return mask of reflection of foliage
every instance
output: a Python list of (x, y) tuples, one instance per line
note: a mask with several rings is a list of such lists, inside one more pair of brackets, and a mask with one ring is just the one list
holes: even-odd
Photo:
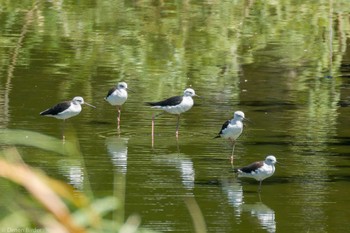
[[(4, 81), (4, 77), (10, 77), (17, 67), (27, 67), (40, 73), (42, 80), (49, 79), (47, 86), (57, 86), (60, 99), (68, 99), (75, 95), (73, 87), (78, 87), (89, 100), (92, 90), (92, 85), (105, 78), (122, 79), (126, 78), (138, 80), (139, 92), (140, 97), (150, 90), (160, 98), (164, 92), (175, 93), (171, 89), (181, 90), (189, 84), (202, 86), (204, 92), (213, 87), (205, 87), (214, 82), (215, 90), (228, 86), (238, 99), (239, 77), (241, 65), (251, 64), (260, 68), (263, 63), (273, 72), (268, 81), (276, 85), (287, 86), (290, 91), (285, 94), (301, 108), (296, 111), (299, 115), (289, 118), (285, 127), (294, 138), (305, 143), (298, 147), (294, 146), (295, 152), (306, 151), (325, 150), (327, 140), (335, 134), (336, 103), (339, 98), (339, 80), (319, 78), (329, 74), (336, 77), (346, 48), (346, 43), (350, 30), (349, 15), (350, 1), (346, 0), (291, 1), (293, 0), (221, 1), (116, 1), (108, 0), (78, 1), (0, 0), (0, 82), (8, 84), (5, 91), (10, 91), (11, 80)], [(40, 144), (47, 141), (37, 140), (34, 146), (55, 151), (57, 143)], [(14, 143), (18, 143), (20, 132), (8, 131), (5, 136)], [(16, 214), (8, 217), (24, 215), (15, 204)], [(0, 100), (9, 99), (9, 94), (5, 93), (4, 97), (0, 89)], [(101, 70), (109, 72), (108, 76), (100, 76)], [(22, 80), (23, 85), (32, 80)], [(13, 166), (3, 162), (2, 166)], [(276, 81), (276, 74), (282, 76)]]
[[(330, 9), (328, 1), (297, 2), (288, 0), (280, 2), (276, 1), (257, 1), (249, 5), (244, 1), (229, 1), (217, 3), (181, 3), (165, 2), (161, 4), (147, 3), (104, 1), (95, 1), (90, 3), (53, 1), (38, 4), (35, 13), (30, 35), (26, 39), (22, 51), (21, 65), (30, 63), (30, 57), (43, 53), (51, 57), (50, 63), (41, 67), (55, 67), (57, 74), (71, 73), (77, 83), (86, 80), (81, 71), (97, 72), (98, 67), (117, 67), (121, 79), (126, 75), (140, 77), (166, 77), (164, 81), (169, 84), (175, 84), (182, 89), (188, 77), (193, 81), (197, 79), (212, 80), (223, 70), (228, 74), (236, 76), (239, 68), (238, 63), (250, 63), (259, 58), (259, 51), (269, 48), (269, 55), (264, 57), (264, 61), (286, 66), (319, 66), (319, 71), (328, 70), (329, 50), (328, 26)], [(335, 67), (339, 67), (339, 60), (344, 49), (344, 37), (349, 26), (347, 18), (341, 13), (343, 9), (349, 9), (349, 1), (337, 1), (333, 4), (334, 12), (333, 17), (335, 32), (332, 39), (335, 58)], [(19, 33), (20, 24), (24, 24), (23, 10), (32, 9), (31, 1), (21, 1), (20, 5), (11, 1), (0, 1), (6, 12), (1, 34)], [(1, 54), (9, 54), (14, 41), (6, 37), (2, 37), (3, 44)], [(2, 70), (8, 63), (0, 64)], [(9, 59), (0, 59), (4, 62)]]
[[(16, 149), (12, 147), (1, 152), (2, 157), (0, 160), (0, 177), (13, 182), (6, 184), (2, 179), (2, 187), (5, 185), (7, 191), (1, 193), (2, 207), (3, 208), (0, 223), (0, 229), (11, 229), (17, 232), (27, 232), (32, 226), (38, 226), (48, 232), (120, 232), (136, 232), (141, 220), (136, 216), (132, 216), (124, 223), (119, 223), (113, 219), (109, 219), (104, 217), (108, 212), (117, 211), (120, 204), (116, 198), (112, 197), (108, 197), (101, 199), (92, 199), (92, 202), (85, 194), (76, 191), (70, 186), (64, 183), (50, 178), (38, 170), (31, 168), (22, 161), (21, 157)], [(0, 143), (30, 145), (58, 153), (62, 153), (62, 141), (47, 136), (32, 132), (26, 131), (16, 131), (6, 130), (0, 132)], [(72, 156), (79, 154), (79, 149), (71, 143), (67, 141), (68, 145), (65, 149), (66, 154)], [(14, 183), (26, 189), (27, 194), (18, 194), (18, 186), (14, 185)], [(137, 232), (149, 232), (151, 231), (140, 230)], [(35, 231), (40, 231), (36, 227)]]
[[(50, 80), (47, 85), (57, 85), (60, 99), (72, 98), (74, 88), (82, 91), (81, 95), (89, 99), (92, 94), (92, 85), (105, 78), (138, 80), (139, 96), (147, 96), (148, 90), (153, 90), (154, 99), (163, 97), (165, 92), (175, 94), (173, 89), (182, 90), (189, 85), (201, 86), (203, 92), (210, 90), (210, 82), (215, 82), (215, 90), (220, 90), (229, 85), (230, 91), (236, 100), (239, 94), (239, 72), (243, 63), (259, 67), (263, 64), (272, 72), (281, 73), (277, 82), (274, 74), (268, 79), (270, 83), (279, 83), (293, 91), (291, 97), (293, 101), (310, 105), (311, 109), (323, 107), (323, 112), (327, 112), (327, 107), (334, 106), (339, 97), (338, 88), (340, 82), (336, 79), (325, 81), (318, 78), (329, 74), (336, 77), (346, 48), (346, 41), (349, 36), (350, 26), (348, 15), (350, 7), (350, 2), (346, 0), (332, 1), (327, 0), (315, 1), (207, 1), (203, 2), (143, 1), (113, 1), (109, 0), (83, 1), (34, 1), (24, 0), (19, 3), (15, 1), (0, 0), (2, 17), (1, 23), (0, 74), (7, 74), (19, 41), (21, 44), (16, 66), (28, 66), (34, 70), (40, 70), (40, 75)], [(27, 12), (33, 12), (29, 20)], [(24, 25), (28, 26), (23, 36)], [(325, 90), (328, 94), (322, 95)], [(319, 98), (323, 100), (316, 103)]]

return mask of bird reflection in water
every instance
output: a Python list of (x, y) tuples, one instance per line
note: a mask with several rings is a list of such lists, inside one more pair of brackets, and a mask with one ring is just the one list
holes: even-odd
[(222, 181), (222, 187), (223, 191), (227, 194), (228, 202), (234, 209), (236, 218), (241, 218), (243, 213), (249, 213), (251, 217), (257, 218), (262, 229), (268, 230), (266, 232), (272, 233), (276, 232), (275, 211), (263, 203), (259, 193), (259, 201), (252, 204), (246, 203), (244, 201), (243, 189), (241, 184), (239, 180), (233, 179), (226, 179)]
[(79, 159), (64, 159), (59, 161), (59, 166), (60, 173), (61, 173), (66, 177), (68, 181), (67, 183), (71, 185), (77, 190), (83, 190), (84, 188), (84, 178), (85, 176), (84, 171), (84, 167)]
[(168, 154), (163, 157), (164, 156), (159, 156), (157, 157), (157, 161), (158, 163), (162, 163), (164, 165), (169, 165), (176, 168), (176, 169), (180, 174), (181, 180), (183, 187), (187, 190), (187, 194), (193, 195), (193, 191), (195, 183), (195, 172), (192, 160), (184, 155), (184, 154), (177, 153), (175, 154)]
[(127, 148), (128, 138), (122, 138), (118, 136), (111, 136), (106, 139), (106, 145), (109, 156), (110, 155), (112, 163), (115, 168), (116, 172), (123, 173), (121, 174), (126, 174), (127, 170), (127, 156), (128, 152)]
[(244, 204), (243, 199), (244, 199), (243, 192), (243, 188), (240, 182), (241, 181), (239, 181), (235, 179), (228, 179), (228, 178), (222, 180), (222, 187), (223, 191), (227, 194), (228, 202), (233, 208), (234, 206), (235, 215), (236, 217), (240, 217), (242, 212), (241, 206)]
[(187, 158), (186, 158), (179, 160), (176, 166), (179, 170), (181, 173), (182, 183), (186, 189), (191, 191), (194, 189), (195, 173), (192, 160), (191, 160)]
[[(111, 157), (111, 161), (115, 169), (114, 180), (113, 184), (114, 186), (113, 190), (114, 195), (121, 203), (125, 203), (126, 187), (127, 160), (128, 152), (127, 144), (128, 142), (128, 138), (124, 138), (117, 136), (111, 136), (106, 139), (106, 145), (108, 153)], [(124, 222), (125, 212), (124, 207), (122, 204), (116, 213), (114, 213), (114, 217), (117, 223), (121, 224)]]
[(259, 221), (260, 224), (262, 228), (267, 230), (269, 233), (273, 233), (276, 232), (275, 212), (270, 208), (268, 206), (261, 202), (257, 202), (253, 204), (244, 204), (241, 206), (242, 210), (242, 212), (248, 212), (250, 213), (252, 217), (256, 217)]

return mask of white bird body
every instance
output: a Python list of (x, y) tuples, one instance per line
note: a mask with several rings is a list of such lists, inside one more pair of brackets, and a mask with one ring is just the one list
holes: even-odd
[[(175, 105), (167, 105), (163, 106), (159, 105), (153, 106), (150, 108), (154, 108), (163, 110), (171, 114), (180, 114), (185, 112), (191, 109), (194, 103), (192, 96), (183, 96), (181, 101), (179, 104)], [(181, 97), (180, 95), (179, 97)]]
[[(173, 114), (177, 115), (176, 137), (178, 137), (178, 133), (179, 125), (180, 114), (185, 112), (191, 109), (194, 104), (194, 102), (192, 98), (194, 96), (198, 96), (192, 88), (187, 88), (184, 92), (183, 96), (174, 96), (164, 100), (157, 102), (147, 102), (145, 103), (151, 106), (151, 108), (160, 109), (165, 111), (171, 114)], [(152, 117), (152, 142), (153, 144), (154, 132), (154, 117)]]
[(262, 166), (256, 169), (257, 170), (253, 170), (250, 172), (245, 172), (239, 169), (238, 170), (238, 177), (246, 177), (253, 178), (258, 181), (261, 181), (273, 175), (275, 171), (275, 167), (272, 163), (271, 165), (268, 164), (264, 161)]
[(69, 101), (65, 101), (58, 104), (40, 113), (40, 115), (42, 115), (52, 117), (59, 119), (63, 119), (64, 120), (72, 117), (77, 115), (81, 112), (82, 108), (81, 106), (82, 104), (86, 104), (93, 107), (95, 107), (85, 102), (83, 98), (78, 96), (79, 97), (74, 97), (73, 100)]
[(194, 90), (190, 88), (187, 88), (184, 92), (184, 96), (177, 96), (171, 97), (162, 101), (156, 102), (148, 102), (146, 103), (153, 107), (152, 108), (160, 109), (165, 111), (171, 114), (176, 114), (178, 115), (187, 111), (191, 109), (194, 103), (194, 102), (192, 98), (193, 96), (197, 96)]
[(81, 112), (82, 108), (81, 105), (73, 102), (72, 101), (68, 109), (64, 110), (64, 111), (59, 113), (56, 115), (48, 115), (46, 116), (51, 116), (56, 118), (59, 119), (67, 119), (77, 115)]
[[(79, 96), (73, 98), (73, 100), (69, 101), (65, 101), (57, 104), (54, 106), (40, 113), (40, 115), (44, 116), (53, 117), (57, 119), (61, 119), (65, 121), (67, 119), (77, 115), (81, 112), (82, 108), (81, 105), (84, 104), (95, 108), (96, 107), (85, 102), (83, 98)], [(63, 139), (65, 139), (64, 132), (64, 126), (62, 130), (62, 135)]]
[(118, 112), (117, 121), (117, 125), (118, 129), (120, 128), (121, 108), (121, 107), (126, 101), (128, 97), (128, 93), (127, 92), (128, 88), (127, 83), (123, 82), (119, 82), (117, 85), (109, 90), (105, 99), (108, 102), (113, 106), (116, 106)]
[(260, 182), (259, 189), (260, 191), (261, 183), (262, 181), (267, 178), (272, 176), (274, 174), (275, 170), (275, 165), (277, 161), (275, 157), (276, 156), (270, 155), (266, 157), (265, 161), (258, 161), (251, 164), (247, 166), (240, 168), (234, 170), (238, 173), (238, 177), (244, 177), (253, 178), (258, 181)]
[(243, 112), (241, 111), (236, 111), (234, 114), (234, 118), (225, 122), (223, 125), (221, 130), (216, 138), (220, 137), (234, 141), (242, 134), (243, 130), (243, 122), (242, 122), (245, 118), (245, 116)]
[(109, 90), (109, 91), (105, 99), (107, 101), (112, 105), (115, 106), (119, 106), (123, 105), (126, 101), (128, 97), (127, 88), (127, 84), (124, 82), (120, 82), (117, 86)]
[(227, 127), (223, 131), (222, 129), (222, 134), (221, 136), (222, 138), (235, 140), (240, 136), (243, 131), (243, 123), (240, 121), (235, 121), (233, 118), (229, 123)]

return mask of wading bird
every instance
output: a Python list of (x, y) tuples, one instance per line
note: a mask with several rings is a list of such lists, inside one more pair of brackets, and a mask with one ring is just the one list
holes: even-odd
[(235, 113), (234, 111), (234, 116), (231, 120), (227, 120), (222, 126), (221, 130), (215, 138), (223, 138), (227, 139), (231, 142), (232, 146), (231, 161), (231, 165), (233, 162), (233, 157), (236, 139), (240, 136), (243, 131), (243, 121), (245, 118), (245, 114), (241, 111), (236, 111)]
[(109, 90), (105, 99), (108, 102), (113, 106), (116, 106), (117, 108), (118, 115), (117, 118), (117, 124), (118, 130), (120, 127), (121, 107), (126, 101), (128, 96), (127, 90), (131, 90), (127, 88), (127, 83), (123, 82), (119, 82), (117, 85)]
[(72, 117), (77, 115), (81, 112), (82, 108), (80, 105), (85, 104), (94, 108), (96, 107), (87, 103), (86, 103), (82, 97), (78, 96), (79, 97), (75, 97), (70, 101), (66, 101), (59, 103), (52, 107), (40, 113), (40, 115), (45, 116), (53, 117), (59, 119), (63, 119), (64, 121), (63, 125), (62, 134), (63, 139), (65, 139), (64, 132), (64, 128), (65, 120)]
[(258, 161), (251, 164), (247, 166), (239, 168), (234, 170), (238, 175), (238, 177), (246, 177), (253, 178), (258, 181), (259, 181), (259, 188), (258, 190), (260, 193), (261, 189), (261, 185), (263, 180), (273, 175), (275, 171), (275, 165), (277, 162), (276, 157), (272, 155), (268, 155), (265, 159), (264, 161)]
[[(153, 107), (154, 108), (163, 110), (171, 114), (173, 114), (177, 115), (176, 137), (178, 138), (179, 122), (180, 118), (180, 114), (185, 112), (191, 109), (194, 103), (192, 97), (197, 96), (192, 88), (187, 88), (184, 92), (183, 96), (177, 96), (171, 97), (162, 101), (156, 102), (147, 102), (145, 103)], [(152, 139), (154, 136), (154, 116), (152, 119)]]

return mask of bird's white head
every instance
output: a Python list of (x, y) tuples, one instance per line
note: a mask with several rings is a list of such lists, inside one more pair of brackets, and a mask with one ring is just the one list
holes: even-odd
[(241, 111), (236, 111), (234, 114), (234, 118), (241, 121), (245, 119), (245, 114)]
[(83, 97), (77, 96), (78, 97), (74, 97), (72, 101), (74, 104), (80, 104), (80, 105), (84, 104), (84, 100)]
[(273, 164), (277, 163), (276, 157), (272, 155), (268, 155), (265, 160), (265, 163), (269, 165), (275, 165)]
[(91, 107), (96, 108), (96, 107), (90, 104), (85, 102), (83, 98), (84, 97), (76, 96), (78, 97), (74, 97), (72, 101), (74, 105), (75, 104), (79, 104), (80, 105), (85, 104)]
[(128, 89), (127, 84), (126, 82), (119, 82), (117, 85), (118, 89)]
[(187, 88), (184, 92), (184, 96), (189, 96), (193, 97), (194, 96), (198, 96), (194, 93), (196, 92), (191, 88)]

